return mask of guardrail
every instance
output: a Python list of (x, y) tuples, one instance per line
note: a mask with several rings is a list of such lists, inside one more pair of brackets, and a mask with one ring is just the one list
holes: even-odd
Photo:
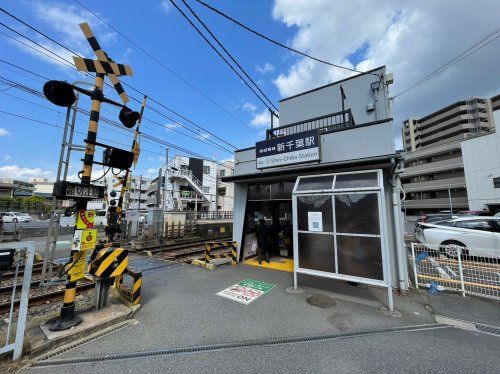
[(429, 288), (430, 293), (446, 290), (460, 292), (464, 298), (466, 294), (488, 298), (500, 301), (500, 258), (493, 258), (494, 249), (465, 248), (457, 245), (447, 245), (431, 248), (419, 243), (411, 243), (411, 255), (410, 259), (413, 267), (414, 279), (416, 289), (420, 286)]

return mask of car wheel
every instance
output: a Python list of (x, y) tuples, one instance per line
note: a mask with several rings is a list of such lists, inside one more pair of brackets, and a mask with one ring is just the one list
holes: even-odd
[(446, 241), (442, 243), (441, 242), (440, 249), (441, 253), (445, 255), (446, 257), (456, 259), (458, 258), (458, 254), (459, 250), (461, 251), (462, 255), (462, 257), (468, 254), (466, 248), (465, 250), (466, 246), (462, 243), (457, 241), (449, 240), (451, 241)]
[(13, 223), (17, 223), (18, 221), (17, 217), (16, 219), (15, 217), (12, 221)]

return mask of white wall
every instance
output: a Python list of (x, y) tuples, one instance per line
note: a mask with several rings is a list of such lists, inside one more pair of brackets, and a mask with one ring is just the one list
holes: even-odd
[[(281, 126), (337, 112), (342, 111), (342, 103), (340, 91), (341, 84), (346, 95), (345, 106), (346, 110), (350, 107), (356, 124), (360, 124), (388, 118), (390, 117), (387, 96), (388, 96), (387, 87), (382, 83), (378, 91), (373, 91), (370, 84), (379, 82), (379, 78), (375, 74), (382, 76), (385, 82), (385, 67), (382, 67), (371, 74), (364, 74), (357, 77), (319, 88), (311, 92), (280, 101), (280, 116), (279, 125)], [(375, 110), (367, 111), (365, 106), (370, 103), (374, 103)]]
[(500, 188), (493, 188), (493, 178), (500, 177), (500, 109), (492, 113), (495, 124), (496, 132), (492, 134), (465, 141), (461, 143), (469, 206), (470, 210), (481, 210), (487, 208), (486, 204), (496, 203), (500, 204)]

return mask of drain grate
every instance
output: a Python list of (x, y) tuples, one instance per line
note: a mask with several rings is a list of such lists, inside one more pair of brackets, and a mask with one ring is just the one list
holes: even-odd
[(493, 326), (481, 324), (475, 324), (477, 330), (478, 330), (485, 333), (490, 334), (496, 335), (500, 336), (500, 328)]
[(78, 340), (55, 349), (51, 351), (37, 359), (37, 361), (45, 361), (76, 348), (83, 346), (83, 345), (108, 335), (121, 329), (125, 327), (133, 325), (139, 322), (135, 319), (129, 319), (116, 324), (90, 335), (87, 337)]
[(480, 332), (492, 335), (500, 336), (500, 328), (495, 326), (462, 320), (456, 319), (449, 317), (439, 315), (435, 315), (436, 322), (449, 325), (463, 330)]
[(109, 361), (151, 357), (171, 355), (197, 353), (211, 351), (216, 351), (230, 349), (255, 347), (262, 346), (270, 346), (308, 342), (322, 341), (327, 340), (352, 338), (389, 333), (429, 330), (449, 328), (449, 325), (439, 324), (430, 324), (411, 326), (398, 327), (349, 333), (332, 334), (318, 335), (306, 337), (300, 337), (269, 339), (255, 340), (216, 344), (175, 348), (112, 354), (102, 356), (90, 357), (81, 357), (64, 359), (42, 360), (33, 363), (30, 367), (42, 367), (59, 366), (92, 363), (99, 363)]

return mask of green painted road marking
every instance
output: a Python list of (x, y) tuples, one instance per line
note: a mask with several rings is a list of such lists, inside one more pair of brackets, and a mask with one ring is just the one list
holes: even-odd
[(269, 292), (271, 289), (275, 287), (275, 285), (273, 284), (251, 279), (246, 279), (239, 283), (238, 284), (242, 286), (252, 288), (261, 291), (265, 293)]

